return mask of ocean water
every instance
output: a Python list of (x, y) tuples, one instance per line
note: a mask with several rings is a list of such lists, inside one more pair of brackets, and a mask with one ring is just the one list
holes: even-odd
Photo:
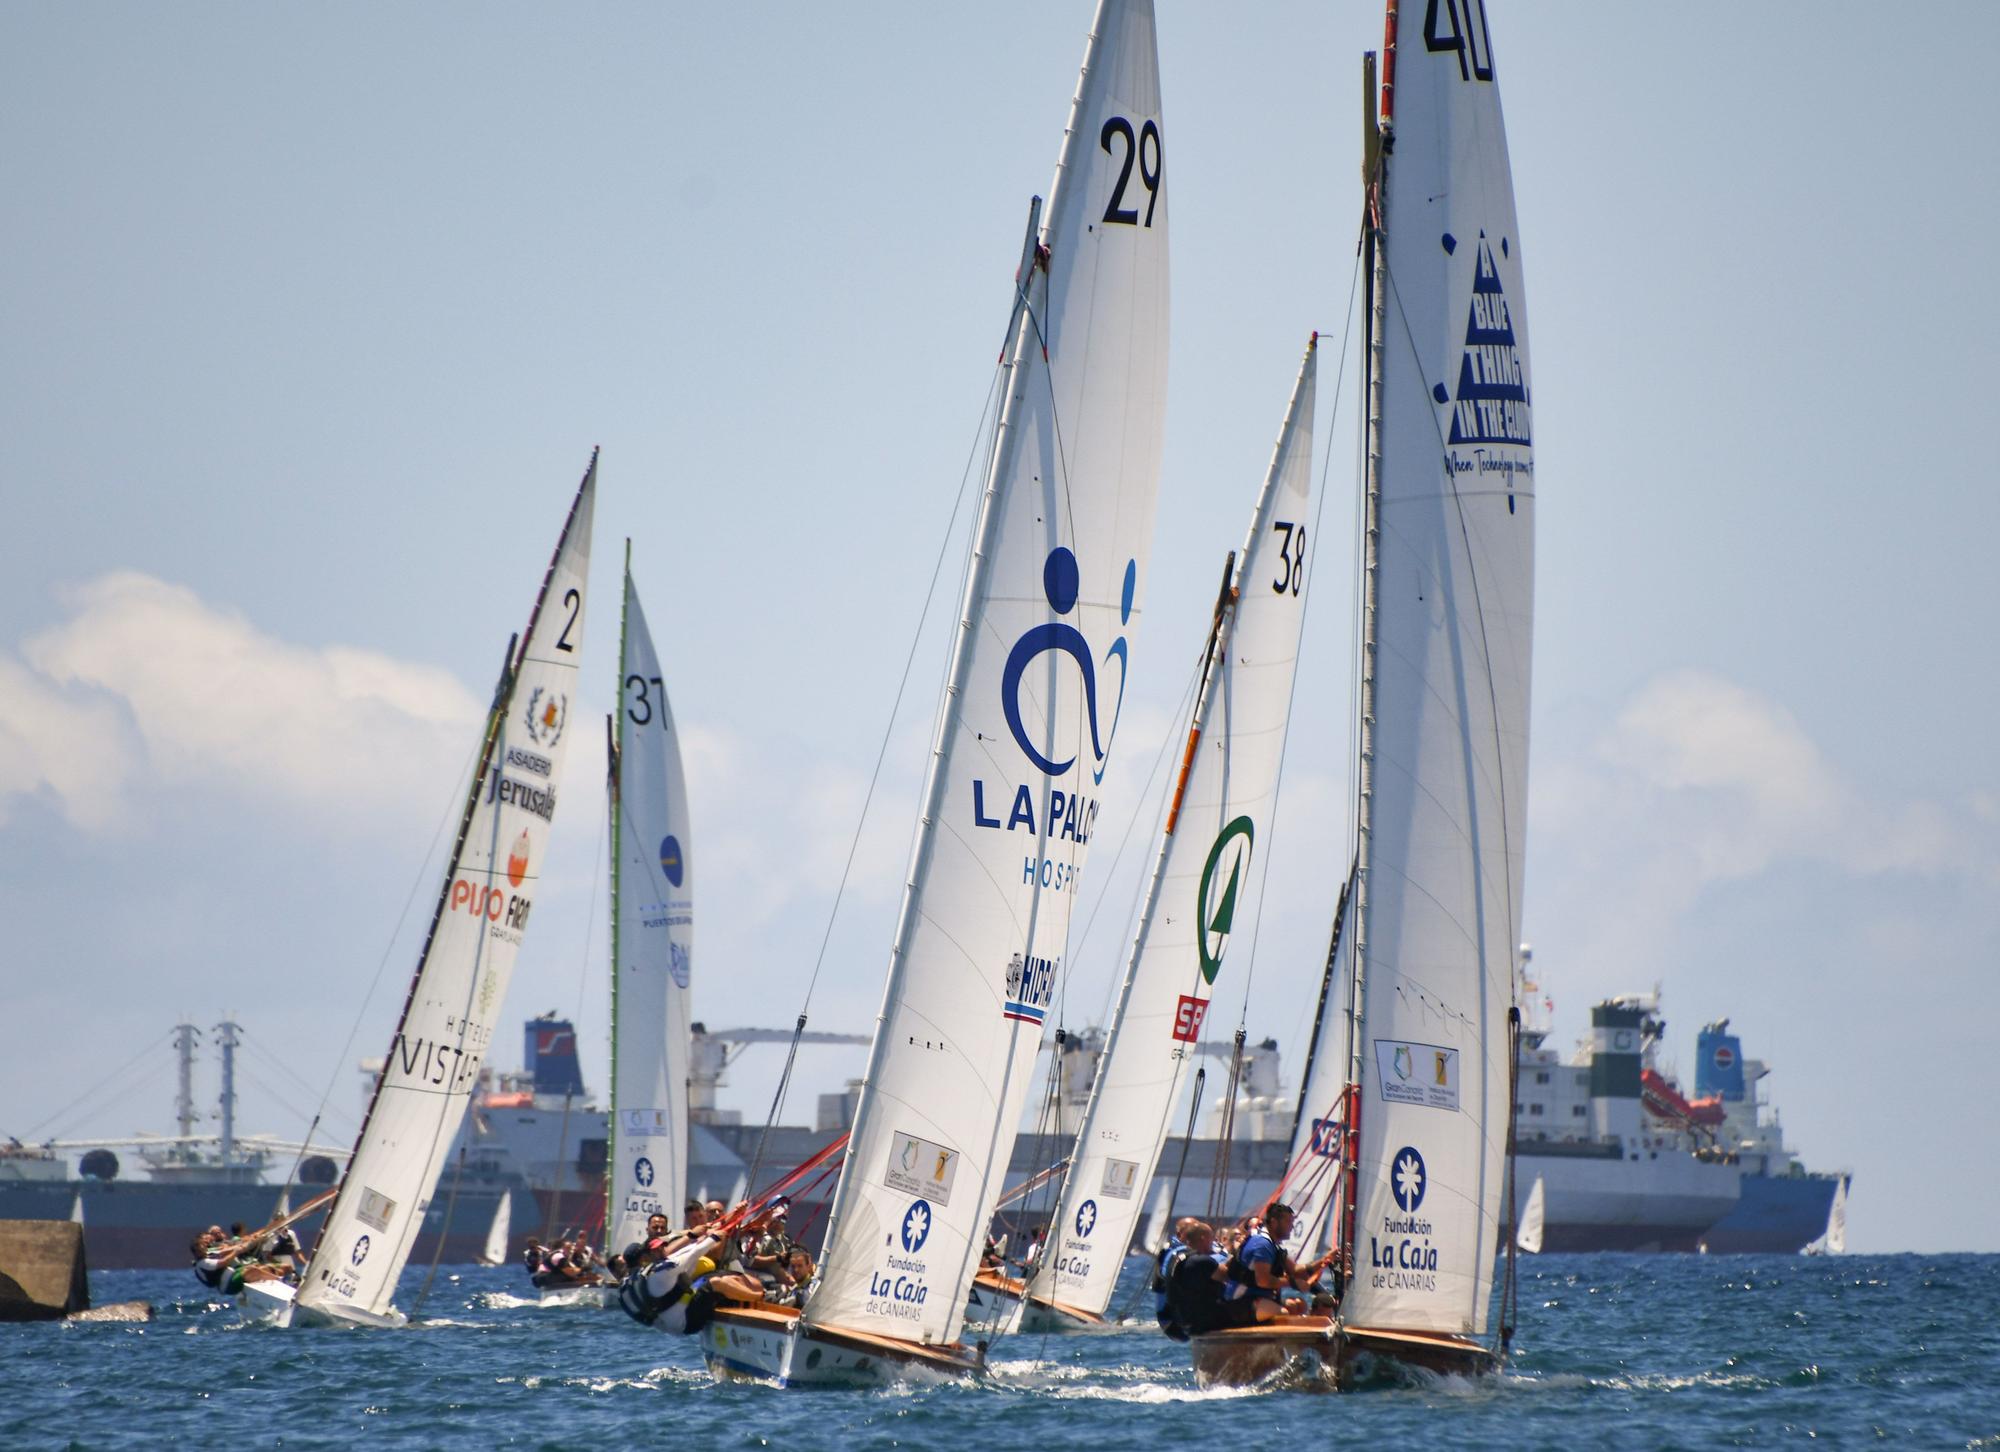
[[(1304, 1389), (1198, 1392), (1184, 1350), (1143, 1326), (1095, 1336), (1028, 1336), (995, 1344), (987, 1385), (910, 1385), (872, 1391), (788, 1391), (710, 1381), (691, 1342), (639, 1327), (615, 1311), (539, 1308), (517, 1268), (441, 1272), (417, 1322), (403, 1331), (283, 1331), (247, 1326), (183, 1272), (103, 1272), (92, 1277), (95, 1300), (151, 1299), (159, 1316), (148, 1325), (0, 1325), (0, 1448), (194, 1447), (863, 1448), (1243, 1449), (1456, 1447), (1667, 1448), (1869, 1443), (2000, 1450), (2000, 1256), (1901, 1256), (1827, 1258), (1552, 1256), (1524, 1259), (1516, 1355), (1504, 1374), (1472, 1383), (1448, 1378), (1339, 1396)], [(421, 1276), (411, 1273), (400, 1304), (411, 1307)], [(1131, 1262), (1126, 1285), (1137, 1290), (1145, 1265)]]

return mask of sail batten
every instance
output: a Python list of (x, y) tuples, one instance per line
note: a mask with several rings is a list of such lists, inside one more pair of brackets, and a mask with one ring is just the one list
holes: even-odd
[(1070, 913), (1097, 822), (1136, 639), (1157, 486), (1167, 341), (1166, 170), (1151, 6), (1148, 0), (1103, 0), (1096, 15), (1047, 207), (1026, 242), (1012, 306), (1001, 406), (877, 1030), (806, 1324), (939, 1344), (957, 1340), (969, 1286), (1015, 1136), (1042, 1032), (1065, 972)]
[(597, 463), (595, 452), (567, 516), (519, 648), (511, 654), (482, 733), (482, 746), (430, 928), (349, 1165), (301, 1279), (297, 1305), (329, 1315), (369, 1321), (394, 1321), (393, 1295), (486, 1055), (536, 895), (567, 744), (583, 630)]

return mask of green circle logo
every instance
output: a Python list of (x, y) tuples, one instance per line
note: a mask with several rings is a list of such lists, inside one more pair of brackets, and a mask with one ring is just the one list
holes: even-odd
[[(1254, 842), (1254, 826), (1247, 814), (1231, 820), (1217, 836), (1204, 865), (1198, 889), (1197, 911), (1200, 928), (1197, 941), (1201, 974), (1210, 986), (1215, 981), (1233, 924), (1242, 873), (1250, 860)], [(1217, 897), (1218, 869), (1227, 857), (1228, 870)]]

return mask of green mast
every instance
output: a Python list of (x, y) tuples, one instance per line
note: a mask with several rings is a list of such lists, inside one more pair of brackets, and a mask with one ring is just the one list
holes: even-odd
[(623, 743), (624, 713), (622, 707), (630, 578), (631, 539), (625, 539), (624, 581), (621, 595), (620, 632), (614, 700), (619, 704), (607, 721), (607, 788), (609, 800), (610, 1024), (610, 1072), (602, 1231), (607, 1261), (612, 1252), (609, 1237), (612, 1214), (613, 1182), (617, 1167), (618, 1103), (617, 1051), (618, 1047), (620, 842), (621, 824), (620, 767)]

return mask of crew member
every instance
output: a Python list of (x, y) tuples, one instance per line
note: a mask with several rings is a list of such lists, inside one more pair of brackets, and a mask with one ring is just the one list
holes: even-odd
[(1279, 1313), (1276, 1299), (1254, 1297), (1246, 1286), (1231, 1279), (1226, 1264), (1216, 1256), (1213, 1228), (1198, 1220), (1186, 1224), (1181, 1234), (1187, 1248), (1172, 1273), (1167, 1292), (1167, 1334), (1173, 1337), (1176, 1327), (1182, 1334), (1177, 1339), (1223, 1329), (1244, 1327), (1268, 1320)]

